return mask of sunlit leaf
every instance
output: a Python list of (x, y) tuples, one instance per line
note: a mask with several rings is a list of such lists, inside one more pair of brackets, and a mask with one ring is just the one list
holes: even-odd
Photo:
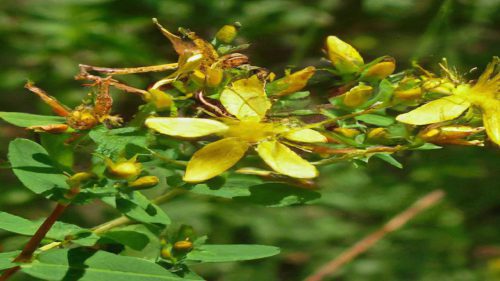
[(158, 132), (166, 135), (183, 137), (190, 138), (200, 137), (223, 132), (229, 128), (225, 124), (215, 120), (199, 118), (182, 118), (160, 117), (150, 117), (145, 122), (146, 126)]
[(260, 259), (276, 255), (280, 253), (280, 249), (274, 246), (256, 245), (202, 245), (191, 252), (187, 255), (187, 259), (190, 260), (200, 262), (227, 262), (249, 260)]
[(302, 158), (289, 148), (286, 146), (276, 141), (263, 141), (257, 146), (257, 151), (261, 158), (275, 171), (282, 174), (297, 178), (315, 178), (318, 174), (317, 169), (307, 161)]
[(247, 142), (243, 141), (238, 138), (224, 138), (224, 139), (211, 143), (194, 153), (188, 164), (184, 177), (184, 181), (189, 182), (201, 182), (217, 176), (233, 166), (243, 157), (249, 146)]
[(266, 95), (263, 82), (255, 75), (247, 79), (241, 79), (236, 81), (229, 87), (225, 88), (220, 97), (221, 102), (228, 112), (234, 115), (241, 120), (249, 118), (259, 120), (263, 119), (267, 111), (272, 106)]
[(414, 125), (422, 125), (435, 123), (454, 119), (461, 115), (470, 105), (468, 101), (462, 97), (456, 95), (452, 95), (432, 101), (409, 112), (404, 114), (398, 115), (396, 119), (401, 122)]
[(0, 112), (0, 118), (9, 123), (16, 126), (22, 127), (43, 126), (55, 124), (60, 124), (65, 123), (66, 119), (64, 117), (54, 116), (38, 115), (25, 113), (11, 112)]

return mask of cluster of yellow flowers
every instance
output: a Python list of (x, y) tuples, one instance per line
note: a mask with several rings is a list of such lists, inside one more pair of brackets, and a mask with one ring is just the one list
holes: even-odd
[[(250, 65), (248, 57), (238, 52), (247, 45), (233, 45), (239, 25), (228, 25), (219, 30), (212, 42), (205, 41), (189, 30), (180, 29), (182, 36), (175, 35), (155, 21), (160, 30), (170, 41), (179, 56), (178, 63), (119, 69), (81, 65), (80, 79), (93, 80), (100, 90), (93, 105), (81, 106), (71, 112), (37, 88), (30, 87), (61, 115), (67, 117), (67, 123), (36, 129), (57, 132), (64, 126), (77, 130), (91, 129), (99, 123), (119, 125), (120, 118), (109, 115), (112, 102), (107, 87), (112, 86), (125, 91), (140, 94), (144, 100), (156, 108), (143, 121), (147, 127), (161, 134), (187, 140), (218, 139), (204, 146), (193, 154), (187, 166), (183, 181), (196, 183), (208, 180), (228, 170), (243, 158), (249, 149), (253, 149), (274, 173), (300, 179), (310, 179), (319, 175), (316, 167), (301, 156), (299, 152), (318, 152), (319, 157), (339, 153), (355, 155), (369, 155), (378, 151), (392, 152), (416, 146), (410, 138), (441, 144), (483, 145), (482, 139), (466, 139), (483, 131), (473, 117), (481, 116), (487, 135), (492, 142), (500, 145), (500, 88), (499, 59), (495, 58), (475, 83), (466, 81), (442, 64), (444, 75), (436, 75), (421, 68), (395, 74), (396, 64), (393, 58), (385, 56), (367, 63), (355, 48), (335, 36), (326, 38), (326, 51), (330, 64), (321, 68), (310, 66), (293, 73), (287, 71), (284, 77), (276, 79), (276, 75), (263, 68)], [(332, 99), (340, 100), (341, 114), (318, 111), (311, 114), (317, 116), (308, 121), (292, 114), (282, 117), (271, 114), (275, 105), (289, 96), (303, 90), (317, 71), (323, 71), (333, 74), (332, 80), (341, 80)], [(383, 147), (387, 129), (382, 127), (372, 128), (353, 118), (381, 110), (381, 114), (389, 116), (388, 110), (397, 113), (395, 120), (408, 125), (407, 129), (414, 135), (393, 147)], [(153, 71), (173, 71), (169, 75), (157, 81), (147, 90), (137, 89), (114, 79), (114, 75), (148, 72)], [(363, 129), (369, 141), (381, 141), (370, 147), (355, 145), (353, 141), (344, 143), (333, 137), (332, 131), (352, 140), (361, 134)], [(382, 85), (389, 85), (391, 96), (378, 100), (377, 92), (382, 92)], [(331, 149), (328, 144), (342, 144), (341, 149)], [(90, 71), (109, 75), (105, 77), (92, 75)], [(320, 106), (325, 95), (317, 97)], [(334, 109), (339, 105), (331, 102), (330, 107)], [(349, 124), (338, 121), (355, 120)], [(421, 129), (413, 126), (430, 125)]]

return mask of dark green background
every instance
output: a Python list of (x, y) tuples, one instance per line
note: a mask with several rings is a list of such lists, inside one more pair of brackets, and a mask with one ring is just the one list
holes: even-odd
[[(204, 36), (211, 36), (221, 25), (237, 21), (242, 23), (240, 43), (253, 43), (248, 51), (252, 63), (278, 72), (286, 66), (318, 65), (326, 35), (335, 34), (356, 46), (367, 60), (386, 54), (396, 57), (400, 69), (408, 67), (412, 58), (416, 60), (433, 69), (444, 55), (464, 74), (474, 67), (483, 68), (493, 55), (497, 55), (500, 35), (500, 0), (433, 1), (429, 0), (299, 1), (272, 0), (244, 1), (239, 0), (209, 1), (56, 0), (5, 0), (0, 2), (0, 111), (20, 111), (47, 114), (51, 111), (33, 95), (22, 88), (28, 78), (70, 106), (77, 105), (86, 90), (71, 78), (76, 74), (78, 63), (120, 67), (158, 64), (175, 61), (175, 56), (168, 42), (150, 22), (154, 16), (173, 31), (179, 26), (187, 27)], [(349, 164), (340, 164), (327, 168), (320, 179), (324, 197), (314, 205), (279, 209), (271, 209), (193, 196), (178, 199), (164, 207), (175, 222), (193, 224), (200, 234), (208, 234), (212, 243), (255, 243), (276, 245), (284, 250), (280, 256), (260, 261), (197, 267), (199, 273), (211, 280), (237, 281), (256, 280), (300, 280), (429, 191), (442, 187), (447, 193), (444, 202), (413, 220), (404, 228), (388, 236), (371, 250), (343, 268), (332, 280), (500, 280), (500, 196), (498, 148), (450, 147), (440, 151), (425, 151), (398, 155), (406, 167), (400, 170), (374, 160), (366, 167), (356, 168)], [(38, 218), (50, 211), (50, 203), (27, 192), (7, 169), (0, 171), (0, 209), (30, 218)], [(101, 204), (71, 209), (63, 220), (91, 227), (114, 215)], [(3, 164), (8, 141), (16, 137), (30, 135), (23, 130), (0, 123), (0, 158)], [(137, 97), (117, 93), (115, 111), (130, 114), (141, 102)], [(0, 249), (10, 250), (26, 240), (0, 232)], [(143, 88), (153, 81), (153, 76), (130, 76), (126, 81)], [(474, 72), (467, 77), (474, 78), (479, 72)], [(17, 280), (29, 280), (21, 275)]]

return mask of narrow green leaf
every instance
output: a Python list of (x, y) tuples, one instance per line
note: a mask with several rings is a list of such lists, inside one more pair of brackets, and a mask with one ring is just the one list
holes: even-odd
[(44, 280), (85, 281), (150, 281), (201, 280), (198, 278), (182, 278), (172, 273), (160, 266), (152, 262), (139, 258), (120, 256), (102, 251), (96, 252), (80, 248), (49, 251), (41, 254), (37, 258), (33, 263), (22, 265), (22, 271), (27, 274)]
[(44, 148), (38, 144), (28, 139), (16, 139), (9, 144), (9, 150), (8, 157), (14, 173), (24, 185), (32, 191), (38, 194), (43, 194), (50, 197), (57, 193), (60, 196), (69, 188), (66, 182), (67, 177), (58, 169)]
[(358, 116), (354, 119), (373, 125), (385, 127), (390, 125), (394, 123), (395, 122), (394, 118), (388, 116), (384, 116), (375, 114), (366, 114)]
[[(100, 238), (88, 230), (75, 225), (61, 222), (56, 222), (46, 236), (48, 238), (61, 241), (66, 239), (69, 237), (74, 237), (73, 242), (86, 246), (92, 246)], [(22, 235), (31, 236), (33, 235), (42, 223), (42, 221), (32, 221), (4, 212), (0, 212), (0, 229), (6, 230), (6, 231)]]
[(11, 112), (0, 112), (0, 118), (9, 123), (13, 125), (21, 127), (40, 126), (48, 125), (53, 124), (62, 124), (66, 122), (65, 117), (54, 116), (38, 115), (25, 113)]
[(149, 242), (149, 237), (144, 234), (135, 231), (129, 230), (115, 230), (106, 233), (102, 236), (129, 247), (135, 250), (142, 250)]
[(319, 199), (321, 197), (320, 193), (310, 190), (304, 189), (281, 183), (267, 183), (251, 186), (249, 189), (250, 194), (243, 197), (237, 197), (236, 200), (244, 202), (248, 202), (266, 206), (269, 207), (282, 207), (286, 206), (304, 204), (313, 200)]
[(124, 197), (113, 197), (103, 198), (102, 200), (106, 203), (119, 210), (123, 214), (132, 219), (141, 222), (151, 224), (168, 225), (171, 221), (167, 214), (158, 206), (152, 203), (152, 202), (139, 192), (133, 192), (130, 196)]
[(259, 259), (276, 255), (280, 253), (280, 249), (274, 246), (258, 245), (203, 245), (190, 252), (187, 256), (187, 260), (195, 261), (204, 263), (213, 262), (229, 262)]
[(391, 153), (376, 153), (374, 156), (400, 169), (404, 168), (402, 167), (404, 166), (393, 157), (389, 154)]
[(21, 252), (19, 251), (13, 251), (11, 252), (0, 253), (0, 270), (2, 270), (10, 268), (14, 266), (16, 266), (10, 262)]

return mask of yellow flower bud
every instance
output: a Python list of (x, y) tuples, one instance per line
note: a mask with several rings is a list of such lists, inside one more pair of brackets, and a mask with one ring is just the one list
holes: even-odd
[(328, 57), (334, 66), (342, 73), (352, 73), (357, 72), (364, 63), (364, 60), (355, 48), (335, 36), (328, 36), (326, 42), (327, 51)]
[(474, 127), (462, 125), (454, 125), (438, 127), (431, 125), (418, 134), (423, 139), (428, 142), (439, 144), (448, 144), (471, 145), (482, 145), (483, 141), (475, 140), (470, 141), (463, 139), (475, 134), (484, 130), (484, 128), (480, 127)]
[(394, 58), (388, 58), (380, 62), (373, 65), (365, 70), (363, 74), (363, 78), (368, 79), (377, 79), (381, 80), (384, 79), (390, 75), (394, 72), (396, 67), (395, 60)]
[(174, 243), (173, 249), (177, 251), (187, 252), (188, 251), (192, 250), (193, 246), (193, 244), (191, 241), (185, 240), (183, 241), (178, 241)]
[(301, 70), (295, 72), (291, 74), (288, 74), (284, 77), (273, 82), (273, 87), (279, 90), (273, 94), (277, 96), (282, 96), (293, 93), (299, 91), (304, 88), (307, 84), (309, 80), (314, 74), (316, 69), (312, 65)]
[(216, 87), (222, 82), (223, 76), (223, 70), (217, 66), (212, 68), (212, 67), (207, 69), (206, 72), (206, 85), (209, 87)]
[(343, 101), (344, 104), (349, 107), (355, 107), (359, 106), (368, 100), (371, 96), (373, 89), (371, 86), (361, 84), (359, 85), (354, 87), (346, 93), (345, 93)]
[(130, 181), (135, 179), (140, 174), (142, 169), (142, 165), (136, 161), (136, 157), (133, 157), (132, 159), (119, 161), (115, 163), (109, 159), (105, 159), (107, 167), (106, 171), (110, 177), (118, 179), (125, 179)]
[(84, 172), (81, 172), (77, 173), (68, 178), (66, 181), (70, 187), (79, 187), (81, 183), (81, 182), (86, 181), (90, 179), (95, 177), (96, 176), (92, 173)]
[(159, 181), (158, 177), (154, 176), (143, 176), (132, 182), (128, 184), (128, 187), (138, 190), (141, 189), (145, 189), (153, 187), (157, 185), (158, 185)]
[(385, 140), (387, 137), (387, 132), (384, 128), (380, 128), (380, 127), (378, 128), (374, 128), (370, 130), (369, 131), (367, 134), (367, 138), (370, 140), (376, 141)]
[(150, 94), (147, 100), (153, 102), (155, 106), (158, 110), (165, 110), (170, 108), (173, 102), (173, 100), (172, 96), (160, 90), (156, 89), (150, 89), (149, 92)]
[(216, 39), (221, 42), (227, 44), (231, 43), (235, 38), (237, 34), (238, 30), (236, 26), (234, 25), (225, 25), (220, 29), (219, 29), (215, 36)]
[(420, 98), (422, 95), (422, 91), (420, 87), (416, 87), (414, 88), (413, 88), (405, 90), (397, 90), (394, 92), (394, 96), (399, 99), (404, 100), (412, 100)]
[(160, 253), (160, 254), (163, 259), (171, 259), (172, 257), (171, 251), (170, 251), (169, 247), (165, 246), (161, 248)]
[(340, 134), (344, 136), (349, 138), (353, 138), (360, 134), (361, 133), (359, 130), (351, 128), (335, 128), (334, 131), (335, 132)]

